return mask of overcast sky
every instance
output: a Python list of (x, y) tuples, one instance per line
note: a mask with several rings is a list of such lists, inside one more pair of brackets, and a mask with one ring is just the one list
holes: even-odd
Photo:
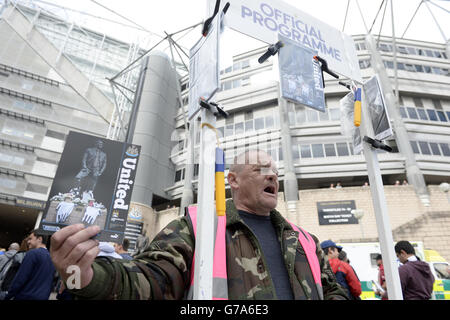
[[(53, 3), (130, 25), (136, 24), (160, 36), (165, 36), (164, 31), (172, 33), (205, 20), (206, 16), (206, 0), (71, 0), (44, 0)], [(347, 8), (348, 0), (283, 0), (287, 3), (342, 31)], [(350, 0), (344, 32), (350, 35), (367, 33), (362, 18), (369, 29), (370, 28), (383, 0), (359, 0), (359, 5), (363, 15), (363, 19), (358, 8), (357, 0)], [(426, 5), (422, 4), (404, 37), (410, 39), (414, 39), (441, 43), (445, 42), (442, 35)], [(97, 19), (90, 19), (84, 18), (80, 21), (79, 15), (77, 21), (81, 24), (89, 24), (90, 28), (104, 32), (113, 37), (131, 42), (146, 38), (150, 47), (160, 38), (156, 36), (148, 38), (148, 33), (144, 34), (130, 28), (126, 28)], [(414, 14), (421, 0), (394, 0), (395, 32), (397, 37), (401, 37)], [(447, 39), (450, 38), (450, 1), (434, 0), (427, 5), (433, 13)], [(236, 41), (235, 49), (237, 53), (263, 46), (261, 42), (254, 41), (245, 36), (234, 34)], [(190, 48), (200, 36), (200, 26), (193, 31), (183, 36), (180, 42), (185, 48)], [(392, 32), (390, 1), (385, 12), (383, 27), (380, 33), (391, 36)], [(379, 34), (384, 8), (383, 7), (372, 30), (373, 34)], [(131, 21), (126, 20), (106, 9), (104, 7), (116, 12)], [(61, 11), (61, 15), (68, 12)]]

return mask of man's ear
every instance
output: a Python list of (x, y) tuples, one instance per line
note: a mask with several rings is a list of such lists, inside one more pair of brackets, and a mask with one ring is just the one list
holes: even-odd
[(229, 172), (227, 177), (228, 183), (232, 189), (237, 189), (238, 187), (237, 177), (236, 173), (232, 172)]

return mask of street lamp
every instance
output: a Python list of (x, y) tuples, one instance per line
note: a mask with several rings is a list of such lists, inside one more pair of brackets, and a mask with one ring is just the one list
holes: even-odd
[(351, 209), (351, 214), (353, 214), (356, 219), (358, 219), (359, 224), (361, 229), (362, 237), (363, 238), (364, 238), (364, 234), (362, 222), (361, 221), (364, 215), (364, 210), (362, 209), (353, 209), (352, 211)]
[(450, 202), (450, 198), (449, 196), (450, 184), (445, 182), (439, 185), (440, 190), (446, 194), (449, 204)]

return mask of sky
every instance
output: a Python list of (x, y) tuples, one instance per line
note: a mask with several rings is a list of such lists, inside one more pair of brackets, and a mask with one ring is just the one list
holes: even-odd
[[(149, 48), (164, 36), (165, 32), (172, 33), (204, 21), (207, 17), (207, 0), (75, 0), (47, 0), (43, 1), (33, 0), (41, 6), (51, 7), (49, 3), (84, 12), (121, 23), (117, 24), (103, 20), (80, 15), (75, 12), (53, 8), (61, 15), (74, 20), (81, 25), (86, 25), (90, 28), (103, 32), (115, 38), (130, 42), (139, 41)], [(383, 0), (284, 0), (284, 2), (312, 16), (349, 35), (366, 33), (366, 27), (370, 28)], [(446, 38), (450, 39), (450, 0), (432, 0), (428, 5), (422, 4), (403, 38), (442, 43), (446, 42), (428, 9), (430, 8), (439, 24)], [(421, 0), (394, 0), (394, 29), (397, 37), (402, 37)], [(251, 50), (266, 45), (237, 32), (231, 31), (233, 42), (229, 51), (235, 54)], [(371, 32), (376, 35), (381, 31), (382, 35), (392, 36), (391, 7), (389, 0), (385, 13), (384, 23), (381, 24), (384, 8), (380, 12)], [(190, 32), (180, 33), (173, 38), (185, 49), (190, 49), (201, 36), (201, 25)], [(138, 32), (138, 27), (151, 32)], [(129, 28), (123, 25), (134, 26)], [(347, 19), (345, 20), (347, 8)]]

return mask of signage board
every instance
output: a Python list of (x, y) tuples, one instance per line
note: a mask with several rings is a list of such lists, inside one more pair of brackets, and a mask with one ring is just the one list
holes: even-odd
[(200, 109), (199, 98), (203, 98), (208, 102), (218, 90), (220, 88), (219, 75), (220, 62), (219, 55), (219, 46), (221, 14), (217, 14), (215, 18), (211, 21), (210, 29), (206, 37), (202, 37), (190, 50), (189, 84), (189, 100), (188, 117), (190, 121)]
[(358, 221), (351, 212), (352, 210), (356, 209), (355, 200), (347, 200), (345, 201), (333, 201), (317, 202), (317, 206), (319, 221), (319, 225), (325, 225), (348, 224), (358, 224)]
[(286, 99), (312, 108), (325, 113), (325, 100), (321, 68), (318, 62), (312, 58), (318, 53), (307, 47), (302, 46), (287, 38), (280, 35), (279, 40), (283, 42), (283, 47), (279, 51), (278, 57), (279, 61), (279, 69), (281, 96)]
[(375, 139), (382, 140), (387, 138), (393, 135), (393, 133), (390, 122), (386, 107), (386, 104), (379, 80), (378, 75), (374, 75), (368, 80), (363, 84), (364, 93), (366, 98), (365, 100), (368, 105), (364, 110), (369, 110), (370, 116), (372, 122), (373, 130), (375, 135)]
[[(318, 51), (318, 55), (327, 60), (330, 69), (355, 81), (362, 83), (362, 79), (354, 42), (351, 37), (322, 21), (280, 0), (226, 0), (222, 6), (226, 3), (231, 3), (225, 16), (224, 23), (229, 28), (269, 44), (277, 43), (278, 34), (290, 39), (301, 45)], [(208, 0), (208, 12), (213, 12), (216, 0)]]

